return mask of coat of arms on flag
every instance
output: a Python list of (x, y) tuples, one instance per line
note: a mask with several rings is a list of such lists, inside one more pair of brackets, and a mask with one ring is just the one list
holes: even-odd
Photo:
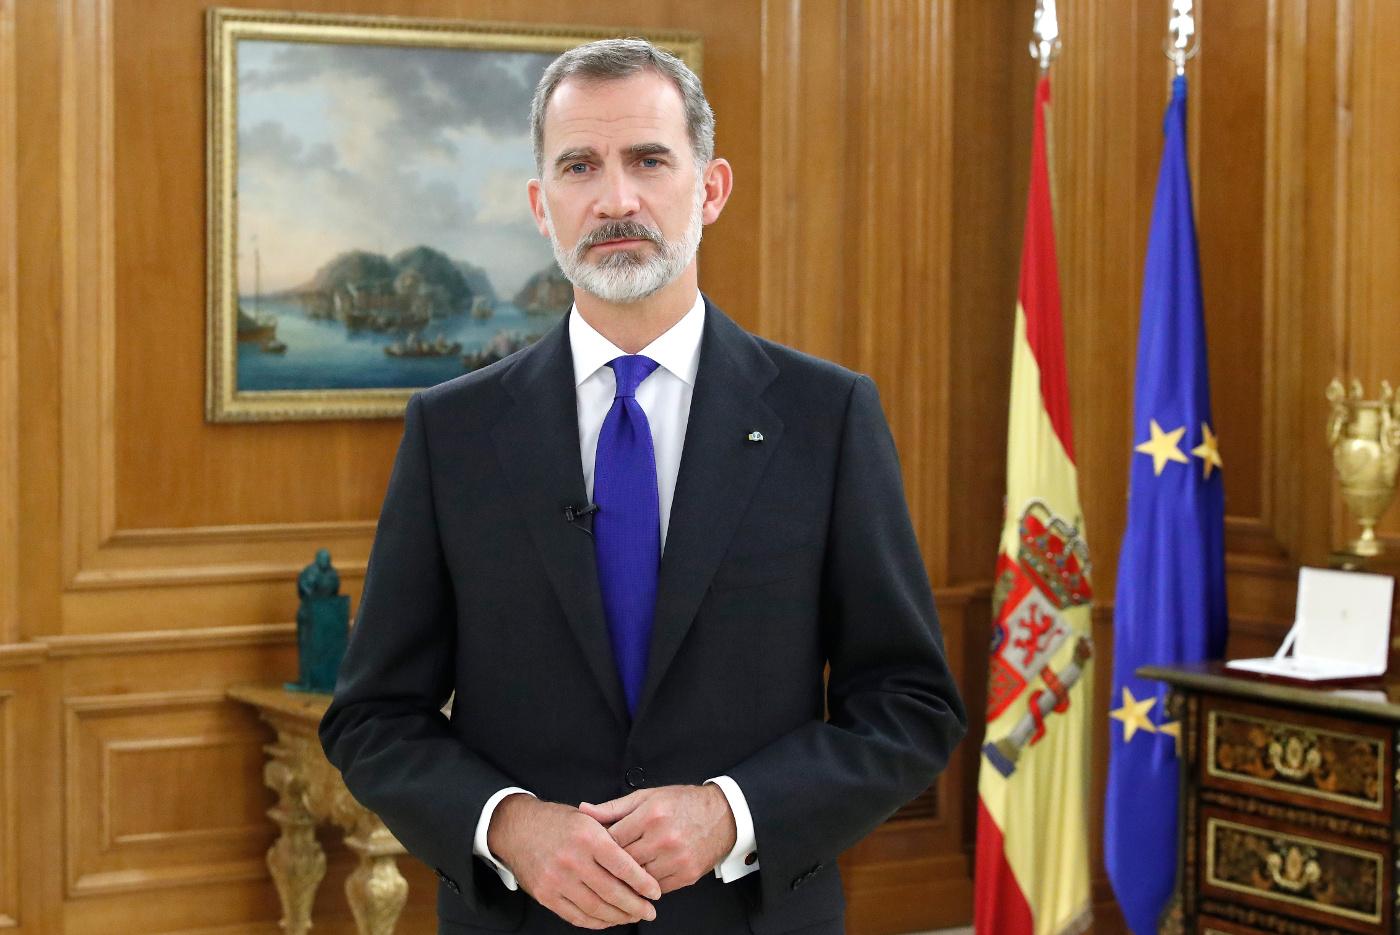
[(998, 560), (988, 693), (988, 723), (993, 722), (1024, 694), (1037, 676), (1045, 684), (1026, 698), (1027, 711), (1007, 735), (987, 742), (983, 751), (990, 764), (1009, 778), (1023, 749), (1040, 741), (1046, 732), (1045, 719), (1052, 713), (1062, 713), (1070, 703), (1069, 694), (1093, 652), (1090, 637), (1079, 635), (1071, 662), (1056, 673), (1048, 663), (1075, 631), (1063, 615), (1066, 609), (1091, 602), (1087, 548), (1077, 528), (1052, 513), (1046, 503), (1033, 499), (1022, 514), (1019, 525), (1020, 546), (1015, 560), (1002, 552)]

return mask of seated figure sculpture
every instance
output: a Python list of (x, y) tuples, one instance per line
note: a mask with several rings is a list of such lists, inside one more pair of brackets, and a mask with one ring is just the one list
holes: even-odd
[(298, 576), (297, 585), (300, 604), (297, 614), (297, 633), (299, 677), (297, 682), (285, 684), (289, 690), (324, 693), (333, 691), (339, 667), (346, 649), (349, 625), (349, 597), (339, 594), (340, 576), (332, 565), (329, 551), (323, 548), (317, 551), (314, 562), (305, 567)]

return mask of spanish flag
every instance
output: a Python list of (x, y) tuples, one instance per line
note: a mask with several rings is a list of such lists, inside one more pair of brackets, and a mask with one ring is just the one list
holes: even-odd
[(1012, 358), (1005, 514), (993, 592), (993, 618), (985, 740), (980, 766), (975, 878), (974, 928), (978, 935), (1057, 935), (1080, 932), (1090, 922), (1089, 803), (1092, 696), (1090, 624), (1090, 571), (1078, 493), (1066, 376), (1049, 170), (1050, 83), (1043, 74), (1036, 89), (1030, 180)]

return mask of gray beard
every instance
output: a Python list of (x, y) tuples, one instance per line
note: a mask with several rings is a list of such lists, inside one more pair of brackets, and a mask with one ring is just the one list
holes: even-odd
[(658, 249), (648, 257), (629, 251), (616, 251), (596, 263), (590, 263), (583, 257), (590, 245), (585, 237), (571, 252), (564, 250), (556, 234), (546, 196), (543, 200), (544, 214), (554, 256), (565, 277), (577, 288), (612, 304), (631, 304), (651, 296), (676, 280), (695, 258), (702, 235), (703, 186), (698, 185), (687, 229), (678, 241), (666, 241), (658, 231), (647, 228), (648, 238)]

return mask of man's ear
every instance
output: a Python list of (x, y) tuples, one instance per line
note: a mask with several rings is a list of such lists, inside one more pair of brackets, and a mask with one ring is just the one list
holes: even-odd
[(548, 238), (548, 227), (545, 220), (544, 207), (544, 195), (541, 179), (530, 179), (527, 185), (527, 195), (531, 211), (541, 236)]
[(724, 158), (715, 158), (706, 166), (703, 177), (704, 199), (702, 206), (702, 222), (707, 225), (712, 223), (718, 219), (731, 193), (733, 184), (733, 168)]

